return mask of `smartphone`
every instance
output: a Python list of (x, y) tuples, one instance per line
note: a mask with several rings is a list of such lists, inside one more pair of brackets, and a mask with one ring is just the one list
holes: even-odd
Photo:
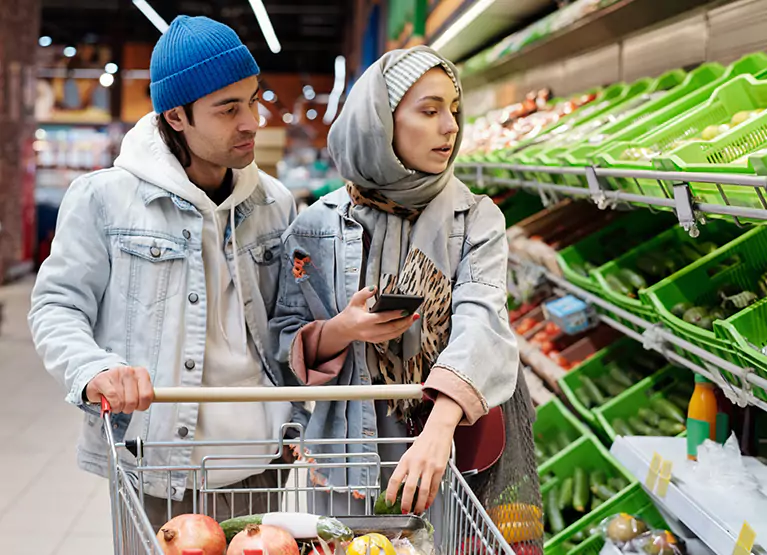
[(380, 294), (374, 305), (369, 311), (375, 313), (391, 311), (407, 311), (411, 314), (415, 313), (424, 301), (424, 297), (418, 296), (395, 294)]

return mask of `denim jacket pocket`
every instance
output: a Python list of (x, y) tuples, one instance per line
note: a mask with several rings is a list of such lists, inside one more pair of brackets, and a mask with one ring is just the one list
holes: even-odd
[(144, 306), (151, 306), (164, 301), (179, 293), (187, 252), (183, 242), (149, 235), (126, 235), (118, 236), (117, 244), (119, 249), (113, 262), (113, 271), (117, 272), (122, 294)]

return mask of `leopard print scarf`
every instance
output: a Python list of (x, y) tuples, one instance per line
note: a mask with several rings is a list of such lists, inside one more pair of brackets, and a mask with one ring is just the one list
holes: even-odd
[[(348, 184), (347, 191), (355, 207), (369, 208), (366, 218), (375, 220), (375, 231), (372, 235), (370, 252), (401, 248), (399, 264), (388, 262), (383, 257), (369, 256), (366, 277), (367, 285), (378, 285), (380, 293), (394, 293), (423, 296), (425, 300), (420, 309), (420, 319), (399, 339), (369, 346), (368, 351), (369, 370), (375, 379), (386, 384), (424, 383), (439, 355), (448, 343), (452, 310), (452, 287), (450, 277), (445, 275), (423, 252), (409, 241), (411, 224), (416, 225), (420, 211), (398, 205), (377, 191)], [(421, 402), (401, 400), (389, 402), (389, 414), (394, 414), (399, 420), (407, 420)]]

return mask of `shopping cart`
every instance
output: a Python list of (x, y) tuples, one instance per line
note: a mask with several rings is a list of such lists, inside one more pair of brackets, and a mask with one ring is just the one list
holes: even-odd
[[(192, 476), (190, 492), (193, 497), (193, 513), (221, 516), (215, 501), (222, 495), (230, 496), (232, 513), (224, 518), (234, 517), (235, 496), (241, 503), (245, 495), (252, 509), (254, 496), (266, 496), (269, 502), (276, 493), (278, 506), (269, 506), (267, 511), (314, 512), (312, 499), (321, 494), (348, 499), (348, 509), (362, 497), (366, 515), (372, 514), (374, 500), (381, 490), (380, 483), (356, 484), (341, 488), (315, 484), (306, 478), (310, 471), (366, 466), (380, 469), (396, 466), (396, 462), (383, 462), (377, 454), (343, 453), (330, 456), (314, 455), (312, 459), (302, 458), (291, 464), (277, 462), (282, 455), (284, 445), (296, 446), (302, 454), (313, 445), (339, 443), (335, 440), (306, 440), (300, 426), (296, 426), (301, 433), (295, 441), (242, 442), (204, 441), (145, 442), (140, 439), (114, 442), (109, 404), (103, 400), (102, 409), (106, 438), (109, 445), (110, 490), (115, 555), (164, 555), (145, 509), (144, 477), (150, 473), (167, 473), (167, 521), (171, 515), (171, 473), (186, 472)], [(436, 550), (440, 555), (511, 555), (515, 554), (451, 460), (447, 467), (437, 500), (426, 516), (439, 515), (434, 522)], [(409, 399), (422, 398), (421, 386), (398, 385), (394, 386), (334, 386), (286, 388), (156, 388), (154, 402), (241, 402)], [(284, 487), (246, 489), (206, 488), (207, 478), (212, 471), (251, 468), (254, 474), (266, 469), (293, 474)], [(199, 466), (150, 466), (145, 463), (146, 452), (153, 449), (181, 449), (197, 445), (221, 450), (221, 455), (207, 456)], [(227, 446), (270, 445), (275, 451), (268, 456), (226, 455)], [(412, 439), (365, 439), (345, 440), (343, 444), (361, 443), (412, 442)], [(340, 505), (331, 501), (331, 507)]]

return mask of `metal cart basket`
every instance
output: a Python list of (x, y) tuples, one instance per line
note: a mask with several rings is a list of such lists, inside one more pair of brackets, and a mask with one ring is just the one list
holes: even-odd
[[(330, 495), (330, 507), (348, 506), (347, 516), (352, 514), (352, 504), (363, 502), (365, 515), (372, 514), (374, 501), (381, 490), (381, 483), (356, 484), (341, 488), (325, 485), (317, 485), (307, 478), (310, 472), (328, 468), (377, 467), (379, 479), (381, 468), (393, 468), (397, 462), (383, 462), (377, 454), (343, 453), (340, 463), (336, 454), (326, 460), (322, 455), (300, 459), (291, 464), (281, 462), (284, 445), (296, 446), (302, 454), (313, 445), (330, 442), (339, 444), (338, 440), (306, 440), (299, 425), (300, 436), (293, 440), (260, 442), (204, 441), (145, 442), (140, 439), (115, 442), (109, 406), (104, 400), (102, 407), (105, 434), (109, 446), (110, 490), (115, 555), (164, 555), (145, 509), (145, 477), (164, 473), (167, 484), (167, 521), (171, 517), (171, 473), (186, 472), (190, 479), (186, 495), (192, 495), (194, 512), (222, 519), (221, 495), (229, 499), (223, 518), (234, 517), (235, 499), (241, 505), (245, 499), (252, 510), (254, 498), (268, 499), (268, 512), (313, 512), (317, 495)], [(435, 552), (442, 555), (515, 555), (514, 551), (483, 507), (451, 460), (448, 464), (436, 502), (426, 515), (435, 527)], [(290, 388), (156, 388), (154, 402), (246, 402), (421, 398), (421, 386), (333, 386)], [(280, 486), (273, 488), (207, 488), (210, 472), (247, 468), (257, 474), (265, 469), (278, 470)], [(178, 466), (151, 466), (145, 463), (145, 455), (152, 449), (186, 449), (199, 445), (214, 449), (218, 454), (204, 457), (200, 465)], [(273, 450), (268, 456), (227, 455), (227, 448), (240, 447), (270, 445)], [(409, 442), (413, 439), (391, 438), (366, 438), (358, 440), (344, 440), (344, 444)], [(227, 514), (228, 507), (232, 507), (232, 514)]]

